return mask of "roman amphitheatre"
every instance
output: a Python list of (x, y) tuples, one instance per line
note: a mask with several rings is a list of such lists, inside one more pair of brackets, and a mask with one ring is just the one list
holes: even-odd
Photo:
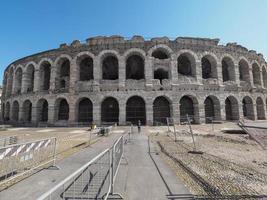
[(2, 111), (3, 124), (0, 134), (0, 145), (4, 144), (0, 151), (0, 199), (36, 199), (40, 200), (53, 199), (171, 199), (267, 199), (267, 160), (266, 155), (267, 143), (266, 126), (267, 108), (267, 64), (262, 54), (235, 43), (221, 44), (219, 39), (180, 37), (173, 39), (162, 37), (145, 39), (141, 36), (134, 36), (130, 38), (115, 35), (110, 37), (102, 36), (89, 38), (83, 42), (76, 40), (69, 44), (62, 44), (56, 49), (49, 50), (22, 58), (11, 63), (5, 68), (3, 80)]

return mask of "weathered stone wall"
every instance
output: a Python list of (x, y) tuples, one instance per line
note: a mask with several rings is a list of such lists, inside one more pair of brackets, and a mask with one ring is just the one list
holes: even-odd
[[(153, 101), (160, 96), (164, 96), (170, 103), (170, 114), (175, 120), (180, 121), (180, 99), (184, 96), (188, 96), (193, 100), (194, 114), (197, 122), (205, 122), (205, 101), (208, 96), (212, 97), (215, 107), (215, 120), (226, 120), (226, 98), (230, 98), (233, 119), (242, 118), (244, 113), (243, 106), (243, 98), (247, 96), (252, 100), (252, 106), (249, 110), (251, 119), (262, 119), (266, 117), (267, 85), (266, 63), (262, 55), (231, 42), (225, 46), (219, 44), (219, 39), (185, 38), (178, 38), (170, 41), (167, 37), (153, 39), (146, 41), (140, 36), (134, 36), (130, 41), (118, 36), (110, 37), (97, 37), (88, 39), (86, 43), (82, 44), (76, 40), (70, 45), (62, 44), (60, 48), (36, 54), (16, 61), (9, 65), (4, 72), (2, 109), (4, 119), (11, 122), (24, 123), (29, 117), (29, 113), (24, 114), (31, 111), (30, 124), (38, 124), (40, 120), (40, 101), (46, 100), (48, 104), (48, 123), (52, 125), (57, 124), (58, 118), (58, 99), (66, 99), (69, 105), (68, 123), (74, 123), (78, 121), (78, 105), (80, 100), (86, 97), (90, 99), (92, 103), (93, 123), (101, 124), (101, 102), (108, 97), (114, 97), (119, 105), (119, 124), (126, 124), (126, 110), (127, 100), (133, 96), (141, 96), (145, 102), (146, 116), (146, 124), (153, 124)], [(138, 55), (144, 60), (144, 79), (136, 80), (126, 79), (126, 61), (132, 55)], [(102, 80), (102, 62), (108, 56), (114, 56), (118, 62), (118, 80)], [(79, 61), (79, 59), (88, 56), (93, 60), (93, 80), (80, 81)], [(190, 75), (185, 75), (178, 73), (178, 61), (180, 56), (185, 56), (190, 66)], [(202, 78), (202, 60), (205, 56), (210, 62), (211, 77), (206, 79)], [(50, 67), (49, 87), (48, 91), (43, 89), (44, 72), (41, 66)], [(62, 62), (66, 60), (70, 61), (70, 76), (60, 75)], [(154, 71), (160, 68), (168, 72), (168, 79), (154, 79)], [(223, 82), (223, 60), (226, 60), (229, 72), (229, 80)], [(151, 56), (156, 49), (167, 55), (168, 59), (159, 59)], [(16, 114), (12, 113), (14, 102), (18, 102), (19, 106), (18, 121), (16, 119)], [(261, 98), (262, 104), (257, 103), (257, 98)], [(27, 99), (32, 103), (23, 104)]]

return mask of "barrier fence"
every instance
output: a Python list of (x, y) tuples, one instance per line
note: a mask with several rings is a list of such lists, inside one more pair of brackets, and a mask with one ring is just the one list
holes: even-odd
[(55, 165), (56, 138), (47, 138), (49, 139), (38, 140), (31, 142), (24, 143), (7, 146), (0, 149), (0, 186), (8, 181), (24, 174), (30, 171), (38, 168), (45, 165)]
[(18, 141), (18, 137), (16, 136), (10, 136), (8, 137), (0, 138), (0, 147), (4, 147), (10, 145), (16, 144)]
[(114, 144), (111, 148), (105, 150), (83, 166), (76, 171), (50, 190), (38, 198), (38, 200), (56, 200), (87, 199), (107, 199), (110, 194), (114, 194), (113, 190), (114, 186), (115, 180), (123, 154), (124, 136), (121, 136)]

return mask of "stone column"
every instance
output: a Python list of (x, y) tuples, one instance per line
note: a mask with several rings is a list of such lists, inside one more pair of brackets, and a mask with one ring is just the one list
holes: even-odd
[(205, 113), (204, 104), (195, 104), (193, 105), (194, 109), (194, 119), (196, 123), (205, 123)]
[(20, 122), (18, 123), (26, 121), (24, 119), (24, 113), (23, 104), (22, 102), (19, 106), (18, 122)]
[(99, 101), (93, 101), (93, 123), (97, 125), (101, 125), (101, 102)]
[(71, 125), (75, 123), (75, 105), (73, 103), (69, 102), (68, 101), (69, 105), (69, 116), (68, 123)]
[(223, 85), (222, 69), (222, 65), (220, 61), (217, 65), (217, 69), (218, 83), (219, 85)]
[(41, 74), (39, 69), (36, 69), (34, 73), (34, 85), (33, 90), (34, 92), (38, 92), (40, 89), (41, 82), (40, 81), (42, 80), (40, 76), (40, 74)]
[(178, 77), (177, 64), (177, 60), (173, 59), (171, 59), (171, 76), (172, 84), (177, 84), (178, 82)]
[(225, 103), (223, 103), (225, 102), (221, 103), (221, 118), (224, 122), (226, 120), (226, 116)]
[(243, 111), (243, 107), (242, 102), (238, 104), (238, 109), (239, 119), (243, 119), (244, 118)]
[(38, 122), (37, 116), (38, 118), (37, 113), (38, 115), (38, 110), (37, 105), (33, 106), (32, 105), (32, 109), (31, 116), (32, 114), (31, 118), (31, 122), (35, 127), (37, 124), (37, 120)]
[(202, 84), (202, 73), (201, 60), (196, 60), (196, 72), (195, 77), (196, 75), (196, 81), (201, 84)]
[(119, 102), (119, 125), (126, 125), (126, 103), (124, 102)]
[(152, 59), (153, 58), (149, 57), (145, 60), (145, 74), (146, 84), (146, 88), (148, 88), (148, 90), (151, 90), (153, 86), (152, 83), (153, 76), (152, 63)]
[(251, 85), (253, 87), (255, 87), (254, 82), (253, 75), (252, 68), (249, 68), (249, 72)]
[(147, 125), (153, 125), (153, 105), (152, 101), (148, 101), (146, 104), (146, 117)]
[(55, 90), (56, 86), (56, 79), (57, 69), (55, 65), (53, 64), (51, 67), (50, 83), (50, 90), (53, 91)]
[(54, 124), (56, 121), (57, 116), (56, 115), (58, 114), (58, 110), (55, 109), (55, 105), (52, 105), (52, 102), (48, 102), (48, 124), (54, 125)]
[(70, 80), (69, 87), (69, 92), (70, 94), (74, 94), (76, 90), (78, 79), (78, 72), (77, 67), (78, 67), (74, 59), (73, 58), (70, 62), (70, 77), (69, 82)]
[(29, 81), (27, 76), (27, 72), (23, 72), (22, 75), (21, 88), (21, 92), (22, 94), (27, 93), (27, 91), (28, 81)]
[(125, 81), (126, 77), (125, 72), (126, 74), (126, 64), (124, 58), (125, 57), (120, 57), (119, 60), (118, 64), (119, 66), (118, 65), (119, 69), (118, 73), (119, 79), (119, 88), (120, 90), (124, 90), (125, 86)]
[(94, 82), (94, 86), (93, 90), (95, 91), (99, 91), (99, 85), (100, 81), (102, 78), (101, 74), (102, 74), (101, 66), (100, 61), (98, 57), (95, 57), (94, 60), (93, 66)]
[(239, 71), (239, 67), (237, 63), (234, 64), (235, 77), (235, 81), (238, 86), (240, 86), (240, 82), (239, 75), (240, 77)]
[(180, 124), (180, 104), (177, 102), (173, 102), (172, 105), (172, 117), (175, 124)]
[(260, 70), (260, 82), (261, 88), (264, 88), (264, 80), (263, 79), (262, 70)]

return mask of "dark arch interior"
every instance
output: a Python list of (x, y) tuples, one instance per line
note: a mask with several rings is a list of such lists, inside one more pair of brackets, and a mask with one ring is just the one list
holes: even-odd
[(161, 84), (162, 84), (162, 80), (164, 79), (168, 79), (169, 77), (168, 71), (165, 70), (161, 68), (160, 68), (154, 71), (154, 79), (159, 79)]
[(13, 104), (12, 109), (12, 120), (13, 120), (17, 122), (19, 117), (19, 105), (17, 101), (16, 100)]
[(112, 122), (117, 123), (119, 122), (119, 105), (116, 99), (109, 97), (110, 98), (106, 98), (102, 103), (101, 108), (101, 119), (102, 123), (108, 122)]
[(41, 73), (40, 71), (41, 75), (40, 74), (41, 78), (41, 88), (39, 89), (44, 90), (49, 90), (50, 86), (50, 78), (51, 68), (51, 64), (49, 63), (44, 63), (41, 67)]
[(152, 54), (152, 57), (159, 59), (168, 59), (169, 57), (164, 51), (157, 49), (159, 50), (155, 50)]
[(24, 119), (26, 122), (31, 122), (32, 116), (32, 104), (31, 102), (27, 100), (28, 101), (25, 101), (23, 105)]
[(205, 79), (212, 78), (212, 67), (211, 63), (208, 58), (204, 57), (203, 57), (201, 61), (202, 65), (202, 78)]
[(64, 59), (66, 60), (63, 60), (61, 65), (60, 66), (60, 71), (58, 83), (59, 85), (58, 84), (57, 89), (59, 86), (59, 89), (68, 89), (69, 84), (70, 70), (70, 61), (68, 59)]
[(16, 86), (15, 84), (16, 88), (15, 94), (16, 92), (16, 94), (20, 94), (21, 93), (22, 79), (22, 69), (20, 68), (16, 71), (15, 75), (16, 81)]
[(39, 110), (40, 108), (39, 113), (39, 121), (43, 122), (47, 122), (48, 120), (48, 102), (46, 100), (42, 100), (39, 104), (41, 104)]
[(27, 78), (26, 82), (27, 80), (26, 85), (26, 92), (32, 92), (34, 88), (34, 76), (35, 72), (34, 67), (35, 66), (32, 65), (28, 66), (28, 68), (26, 74), (26, 80)]
[(253, 108), (253, 103), (251, 98), (249, 97), (244, 97), (242, 101), (242, 105), (243, 115), (245, 118), (253, 120), (254, 119)]
[(142, 125), (146, 124), (146, 111), (145, 104), (144, 100), (140, 97), (136, 96), (129, 98), (126, 104), (126, 121), (134, 124), (138, 124), (139, 119)]
[(10, 119), (10, 104), (8, 101), (5, 106), (5, 110), (4, 117), (5, 121), (9, 121)]
[(69, 118), (69, 106), (66, 100), (65, 99), (61, 99), (59, 103), (58, 116), (58, 120), (68, 120)]
[(252, 67), (253, 81), (254, 84), (257, 85), (261, 85), (260, 72), (259, 66), (258, 65), (254, 63)]
[(153, 118), (154, 124), (158, 122), (165, 124), (167, 124), (167, 118), (171, 117), (170, 116), (170, 105), (168, 100), (164, 97), (157, 97), (154, 102), (153, 105)]
[(92, 103), (89, 99), (85, 98), (86, 99), (82, 99), (79, 103), (78, 108), (78, 122), (84, 122), (91, 123), (93, 120), (93, 107)]
[(192, 76), (192, 65), (190, 59), (189, 60), (188, 56), (184, 55), (180, 55), (178, 59), (178, 73), (184, 75), (188, 76)]
[(80, 63), (80, 81), (94, 80), (92, 79), (94, 79), (93, 74), (93, 59), (91, 57), (87, 57), (83, 59)]
[(245, 81), (249, 82), (250, 77), (249, 72), (249, 67), (246, 61), (242, 60), (239, 62), (239, 78), (241, 81)]
[(126, 66), (126, 79), (133, 79), (137, 80), (144, 79), (144, 63), (143, 58), (137, 55), (132, 55), (127, 59)]
[(257, 119), (260, 120), (264, 120), (265, 118), (265, 110), (264, 106), (263, 101), (259, 96), (256, 100), (257, 114)]
[(239, 119), (239, 115), (238, 110), (239, 110), (237, 100), (232, 97), (228, 97), (225, 101), (225, 108), (226, 120), (237, 120)]
[(204, 102), (205, 110), (205, 119), (206, 123), (208, 123), (212, 122), (213, 118), (214, 120), (215, 114), (214, 103), (211, 97), (207, 97)]
[(183, 122), (187, 121), (187, 114), (190, 118), (194, 118), (194, 105), (193, 101), (190, 97), (186, 96), (185, 96), (181, 98), (180, 103), (180, 121)]
[(102, 78), (105, 80), (117, 80), (118, 78), (118, 61), (116, 57), (114, 56), (108, 56), (103, 60), (102, 67)]

